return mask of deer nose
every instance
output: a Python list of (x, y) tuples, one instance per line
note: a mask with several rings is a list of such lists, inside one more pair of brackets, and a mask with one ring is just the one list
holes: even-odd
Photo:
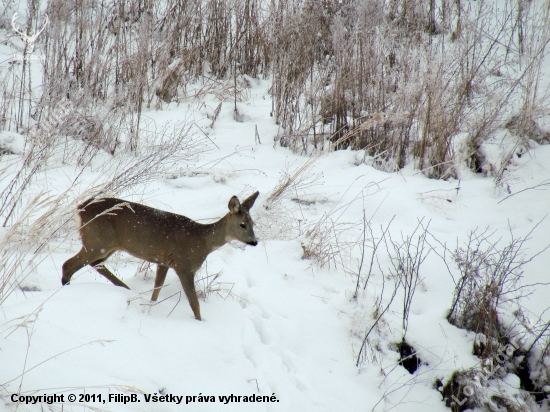
[(253, 246), (255, 246), (259, 243), (256, 241), (249, 241), (251, 242), (247, 242), (247, 244)]

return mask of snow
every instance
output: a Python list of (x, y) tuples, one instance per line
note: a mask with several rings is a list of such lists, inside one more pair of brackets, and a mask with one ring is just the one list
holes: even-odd
[(5, 131), (1, 131), (0, 134), (0, 154), (17, 155), (23, 154), (24, 148), (24, 137), (17, 133)]
[[(174, 271), (170, 270), (158, 304), (148, 304), (154, 275), (150, 272), (136, 274), (139, 262), (121, 253), (106, 262), (132, 289), (116, 288), (90, 268), (77, 272), (69, 286), (61, 287), (61, 265), (80, 249), (76, 232), (62, 245), (46, 255), (14, 294), (1, 306), (0, 349), (0, 380), (4, 395), (19, 392), (26, 394), (72, 393), (137, 395), (138, 403), (94, 403), (97, 408), (120, 411), (176, 411), (183, 407), (174, 403), (146, 403), (144, 394), (187, 396), (215, 396), (215, 403), (191, 402), (185, 405), (186, 411), (315, 411), (368, 410), (429, 411), (448, 410), (434, 387), (435, 378), (448, 379), (453, 371), (478, 365), (480, 360), (471, 353), (474, 334), (451, 326), (446, 320), (454, 289), (454, 282), (440, 258), (432, 253), (421, 268), (421, 283), (413, 300), (406, 340), (416, 348), (425, 363), (413, 376), (397, 364), (399, 357), (394, 345), (402, 339), (400, 301), (391, 308), (373, 340), (378, 343), (368, 362), (356, 367), (357, 352), (365, 333), (372, 324), (374, 306), (383, 286), (381, 274), (375, 272), (367, 290), (362, 290), (357, 300), (352, 299), (357, 278), (335, 267), (318, 267), (314, 261), (302, 259), (304, 234), (293, 239), (271, 239), (258, 227), (259, 246), (253, 247), (231, 242), (210, 255), (197, 277), (218, 273), (219, 290), (201, 298), (202, 323), (195, 320)], [(460, 180), (430, 180), (409, 166), (399, 172), (387, 173), (357, 161), (358, 152), (344, 150), (322, 155), (309, 172), (314, 185), (286, 197), (281, 205), (307, 224), (334, 210), (338, 222), (357, 224), (365, 214), (377, 233), (393, 219), (390, 231), (395, 238), (412, 233), (419, 220), (429, 221), (430, 233), (441, 242), (453, 245), (464, 243), (469, 232), (477, 228), (495, 230), (495, 237), (524, 236), (540, 222), (525, 247), (530, 256), (543, 249), (548, 243), (550, 192), (547, 187), (532, 188), (550, 179), (550, 145), (542, 146), (532, 142), (528, 152), (512, 156), (507, 188), (496, 188), (492, 177), (465, 172)], [(212, 130), (208, 117), (219, 103), (212, 95), (200, 103), (190, 100), (145, 113), (157, 126), (189, 116), (210, 136), (202, 142), (210, 149), (193, 166), (181, 165), (179, 172), (126, 193), (124, 198), (207, 222), (225, 215), (231, 195), (238, 195), (241, 200), (257, 189), (261, 194), (250, 214), (259, 222), (266, 213), (263, 205), (282, 175), (299, 167), (309, 159), (272, 144), (278, 129), (269, 115), (271, 108), (267, 81), (253, 81), (249, 100), (238, 104), (243, 121), (235, 122), (231, 105), (225, 102)], [(75, 173), (75, 165), (61, 165), (47, 170), (39, 180), (53, 193), (62, 193)], [(523, 284), (547, 282), (550, 251), (546, 251), (525, 267)], [(522, 302), (534, 320), (547, 308), (548, 285), (538, 285)], [(277, 402), (233, 402), (222, 406), (218, 396), (276, 395)], [(21, 136), (4, 132), (0, 136), (0, 147), (14, 148)], [(89, 182), (102, 172), (91, 165), (87, 172)], [(510, 375), (504, 379), (513, 389), (519, 386), (517, 377)], [(81, 403), (64, 403), (64, 410), (80, 410)], [(16, 407), (4, 396), (0, 407), (9, 410)], [(20, 408), (31, 411), (43, 410), (41, 403)], [(262, 142), (254, 142), (256, 125)], [(292, 202), (293, 195), (308, 202)]]

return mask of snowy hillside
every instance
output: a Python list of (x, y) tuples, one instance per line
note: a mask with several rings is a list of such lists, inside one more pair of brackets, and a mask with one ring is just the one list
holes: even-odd
[[(190, 81), (173, 101), (158, 94), (149, 107), (140, 107), (138, 142), (126, 128), (111, 124), (116, 112), (92, 106), (88, 110), (103, 110), (114, 138), (100, 145), (70, 132), (49, 143), (28, 165), (24, 163), (42, 135), (25, 128), (0, 129), (0, 302), (0, 410), (223, 411), (444, 411), (476, 406), (488, 410), (548, 410), (548, 304), (550, 265), (550, 144), (521, 135), (501, 122), (479, 147), (485, 158), (482, 169), (468, 168), (466, 138), (458, 131), (449, 142), (455, 168), (440, 180), (419, 168), (414, 158), (393, 172), (365, 147), (335, 147), (328, 138), (318, 149), (308, 140), (305, 153), (294, 144), (282, 145), (282, 128), (273, 115), (273, 79), (241, 75), (232, 95), (221, 82), (214, 87), (208, 76)], [(170, 270), (157, 303), (150, 303), (156, 267), (119, 252), (104, 263), (131, 288), (115, 287), (90, 266), (79, 270), (67, 286), (61, 286), (62, 264), (80, 250), (81, 242), (72, 216), (78, 204), (90, 196), (111, 195), (189, 217), (201, 223), (212, 223), (228, 213), (228, 202), (234, 194), (242, 201), (255, 191), (261, 192), (251, 212), (259, 244), (255, 248), (234, 240), (211, 253), (195, 277), (203, 321), (196, 321), (175, 272)], [(69, 103), (57, 123), (68, 124), (72, 116), (86, 117), (84, 108)], [(544, 54), (539, 89), (544, 93), (550, 68)], [(0, 46), (4, 66), (13, 54), (7, 41)], [(39, 66), (31, 66), (32, 83), (41, 83)], [(537, 125), (544, 134), (548, 112), (544, 112)], [(32, 176), (23, 185), (17, 177), (21, 170)], [(456, 326), (479, 322), (481, 330)], [(60, 395), (53, 403), (37, 395)], [(11, 26), (1, 26), (2, 35), (10, 37)], [(474, 309), (490, 307), (490, 315)], [(509, 354), (505, 345), (516, 345)], [(467, 319), (473, 312), (481, 319)], [(493, 283), (482, 282), (493, 275)], [(13, 192), (22, 193), (16, 202)]]

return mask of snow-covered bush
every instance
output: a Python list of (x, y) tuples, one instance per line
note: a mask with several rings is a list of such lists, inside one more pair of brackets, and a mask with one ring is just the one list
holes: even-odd
[[(280, 144), (304, 154), (337, 142), (332, 149), (350, 148), (366, 150), (365, 160), (382, 170), (398, 170), (411, 162), (431, 178), (457, 177), (457, 159), (478, 172), (481, 143), (505, 125), (519, 133), (546, 143), (547, 131), (534, 126), (544, 113), (547, 96), (538, 92), (550, 31), (545, 23), (549, 12), (542, 1), (531, 2), (506, 0), (505, 8), (489, 2), (436, 2), (423, 0), (322, 2), (299, 0), (266, 4), (258, 0), (147, 3), (123, 2), (79, 3), (72, 7), (65, 2), (54, 0), (42, 11), (34, 6), (26, 24), (40, 27), (47, 12), (50, 27), (38, 39), (37, 46), (42, 47), (44, 83), (41, 90), (26, 82), (35, 63), (24, 60), (0, 69), (3, 84), (0, 127), (17, 132), (42, 127), (64, 98), (72, 103), (74, 115), (58, 124), (48, 135), (65, 134), (87, 142), (91, 148), (138, 150), (142, 109), (212, 92), (235, 104), (244, 97), (247, 77), (271, 76), (272, 114), (280, 128), (277, 138)], [(457, 158), (451, 147), (455, 136), (468, 132), (468, 153)], [(515, 97), (522, 105), (513, 107), (511, 97)], [(191, 89), (189, 85), (199, 79), (202, 84)]]

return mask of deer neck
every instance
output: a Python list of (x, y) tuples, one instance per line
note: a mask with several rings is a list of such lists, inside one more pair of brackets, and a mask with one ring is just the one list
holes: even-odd
[(227, 231), (226, 228), (228, 223), (229, 215), (228, 214), (218, 221), (208, 225), (207, 232), (207, 245), (209, 250), (213, 251), (217, 249), (225, 244), (231, 240), (227, 235)]

